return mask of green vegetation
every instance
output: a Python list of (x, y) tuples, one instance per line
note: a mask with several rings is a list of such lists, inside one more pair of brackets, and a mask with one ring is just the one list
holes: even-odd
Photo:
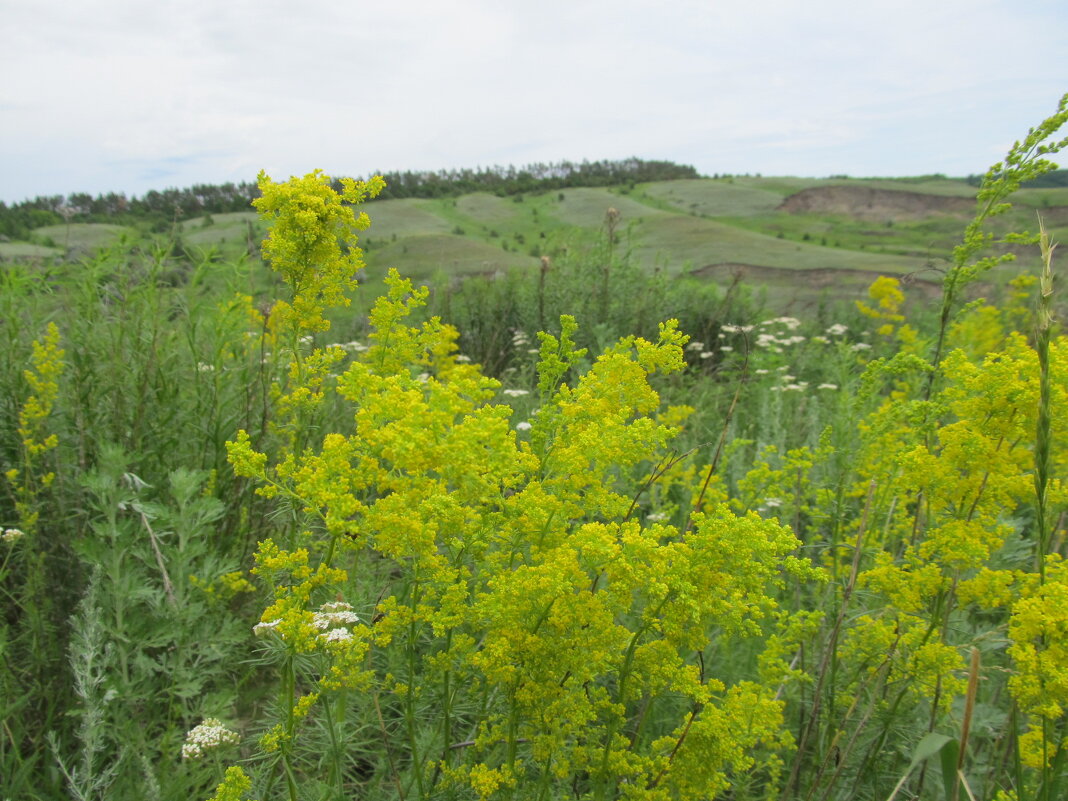
[[(973, 190), (967, 181), (935, 176), (895, 179), (735, 177), (659, 180), (612, 186), (560, 186), (557, 178), (518, 194), (460, 193), (471, 181), (442, 172), (431, 174), (440, 187), (426, 197), (373, 201), (373, 226), (363, 239), (368, 277), (376, 284), (391, 266), (419, 280), (451, 280), (450, 276), (536, 268), (544, 255), (556, 262), (595, 247), (610, 207), (621, 213), (616, 234), (637, 266), (674, 275), (691, 273), (725, 287), (738, 272), (746, 282), (768, 287), (768, 300), (780, 308), (813, 308), (833, 294), (837, 299), (861, 296), (871, 273), (890, 273), (933, 288), (948, 264), (959, 231), (969, 217)], [(100, 222), (42, 223), (0, 243), (0, 259), (47, 258), (66, 253), (76, 259), (119, 237), (188, 252), (189, 260), (259, 258), (258, 244), (265, 230), (250, 211), (213, 211), (207, 215), (173, 218), (131, 211), (126, 209), (126, 227)], [(1034, 228), (1035, 213), (1041, 211), (1054, 239), (1068, 233), (1068, 187), (1021, 188), (1015, 209), (994, 226), (1000, 232)], [(1020, 269), (1035, 270), (1033, 255), (1029, 260), (989, 277), (999, 285)], [(0, 219), (19, 219), (42, 210), (19, 207)], [(524, 171), (500, 170), (501, 181)], [(210, 197), (201, 186), (192, 196)], [(588, 174), (583, 180), (608, 180)]]
[[(826, 301), (794, 317), (772, 313), (742, 280), (708, 281), (650, 260), (697, 251), (700, 237), (715, 231), (723, 259), (757, 241), (793, 275), (843, 246), (759, 231), (773, 179), (719, 179), (514, 195), (375, 201), (400, 230), (396, 239), (362, 214), (383, 183), (332, 180), (318, 172), (278, 183), (261, 174), (256, 221), (238, 211), (179, 221), (157, 239), (118, 232), (94, 255), (4, 262), (0, 296), (0, 602), (0, 797), (33, 799), (261, 799), (681, 801), (935, 798), (1058, 801), (1068, 781), (1068, 347), (1050, 237), (1004, 233), (1024, 216), (1004, 203), (1023, 184), (1047, 173), (1068, 116), (1068, 98), (985, 176), (962, 239), (946, 251), (936, 303), (911, 302), (888, 253), (850, 267), (866, 288), (859, 303)], [(416, 267), (437, 261), (429, 291), (372, 259), (403, 258), (406, 246)], [(744, 191), (752, 229), (701, 212), (722, 209), (728, 186)], [(973, 292), (1021, 253), (1033, 262), (985, 301)], [(473, 246), (526, 267), (485, 276), (463, 257)], [(803, 186), (835, 192), (858, 181)]]

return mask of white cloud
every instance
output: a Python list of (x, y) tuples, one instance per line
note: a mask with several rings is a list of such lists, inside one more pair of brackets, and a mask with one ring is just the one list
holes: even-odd
[(710, 172), (900, 174), (936, 171), (958, 174), (981, 171), (1025, 130), (1051, 112), (1068, 83), (1068, 63), (1059, 39), (1068, 17), (1064, 3), (999, 0), (872, 0), (864, 5), (845, 0), (718, 2), (703, 0), (590, 2), (557, 0), (523, 5), (482, 0), (341, 3), (331, 0), (232, 2), (100, 0), (58, 6), (34, 0), (1, 0), (0, 67), (7, 78), (0, 87), (0, 198), (9, 201), (40, 193), (121, 191), (136, 193), (160, 186), (251, 179), (262, 166), (278, 178), (320, 167), (335, 173), (365, 174), (375, 169), (428, 169), (566, 159), (641, 157), (674, 159)]

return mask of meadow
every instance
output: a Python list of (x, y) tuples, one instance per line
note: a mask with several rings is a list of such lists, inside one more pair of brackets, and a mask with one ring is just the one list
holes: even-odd
[[(0, 352), (0, 799), (648, 799), (978, 799), (1054, 801), (1065, 795), (1068, 692), (1068, 450), (1068, 354), (1052, 239), (1064, 227), (1062, 190), (1019, 188), (1050, 169), (1068, 113), (1068, 95), (972, 191), (940, 178), (901, 187), (842, 180), (714, 178), (526, 195), (372, 201), (382, 182), (261, 176), (256, 209), (186, 222), (159, 241), (74, 223), (11, 247), (1, 268), (0, 319), (9, 347)], [(755, 292), (741, 267), (762, 268), (780, 284)], [(923, 210), (932, 195), (958, 204), (934, 220)], [(812, 287), (813, 276), (833, 273), (831, 293)], [(405, 260), (441, 269), (406, 277)], [(917, 269), (931, 275), (921, 292), (907, 280)], [(58, 258), (82, 241), (84, 257)], [(1035, 209), (1052, 218), (1036, 234)]]

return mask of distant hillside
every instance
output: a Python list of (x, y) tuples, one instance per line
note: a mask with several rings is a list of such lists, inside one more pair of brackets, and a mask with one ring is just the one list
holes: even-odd
[[(505, 188), (521, 184), (520, 176), (504, 170), (498, 190), (378, 200), (367, 208), (373, 224), (361, 237), (371, 279), (394, 267), (417, 280), (430, 281), (438, 275), (492, 274), (564, 259), (604, 237), (606, 213), (614, 208), (616, 249), (647, 269), (726, 282), (736, 277), (795, 296), (821, 294), (857, 295), (879, 274), (907, 276), (919, 286), (941, 282), (941, 270), (974, 210), (974, 189), (967, 180), (932, 176), (897, 179), (806, 178), (733, 176), (623, 182), (604, 186), (557, 186), (509, 194)], [(264, 226), (246, 204), (241, 210), (159, 221), (153, 214), (139, 219), (128, 210), (125, 225), (60, 220), (30, 212), (25, 233), (0, 242), (0, 259), (78, 258), (120, 237), (160, 242), (179, 260), (257, 257)], [(1033, 229), (1039, 212), (1056, 240), (1068, 238), (1068, 186), (1023, 188), (1014, 198), (1015, 208), (995, 223), (1002, 228)], [(575, 175), (550, 175), (544, 170), (536, 180), (579, 180)], [(1034, 265), (1023, 259), (1013, 269), (1028, 269)], [(428, 179), (412, 186), (434, 187), (434, 180)], [(653, 163), (633, 161), (627, 169)], [(591, 164), (585, 178), (599, 174)]]
[[(30, 232), (43, 226), (71, 222), (85, 223), (104, 222), (127, 224), (142, 223), (159, 233), (172, 224), (203, 215), (245, 211), (260, 193), (256, 183), (243, 182), (217, 185), (203, 184), (184, 189), (153, 190), (140, 197), (127, 197), (120, 193), (92, 196), (86, 193), (38, 197), (8, 206), (0, 201), (0, 235), (13, 239), (27, 239)], [(381, 172), (387, 186), (378, 199), (455, 197), (469, 193), (485, 191), (501, 196), (576, 187), (595, 187), (700, 177), (694, 167), (666, 161), (654, 161), (632, 158), (618, 161), (539, 163), (517, 168), (513, 166), (455, 170)], [(340, 189), (340, 177), (334, 177), (335, 188)]]

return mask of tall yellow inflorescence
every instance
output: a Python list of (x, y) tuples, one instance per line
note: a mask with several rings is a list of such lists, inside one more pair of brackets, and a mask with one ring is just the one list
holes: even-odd
[(39, 518), (37, 494), (51, 485), (56, 477), (52, 470), (40, 470), (45, 454), (58, 446), (58, 435), (49, 432), (48, 422), (59, 393), (59, 380), (64, 367), (64, 350), (59, 347), (60, 335), (56, 323), (49, 323), (44, 337), (32, 343), (31, 366), (22, 373), (31, 392), (23, 403), (18, 415), (18, 431), (22, 447), (21, 466), (7, 471), (4, 475), (12, 487), (15, 497), (15, 507), (21, 529), (28, 534), (34, 532)]
[[(764, 632), (791, 629), (775, 598), (788, 581), (819, 574), (795, 554), (799, 540), (779, 522), (710, 502), (686, 529), (632, 518), (633, 500), (655, 464), (667, 458), (680, 413), (659, 414), (660, 401), (651, 377), (682, 370), (684, 337), (673, 320), (661, 325), (656, 342), (628, 336), (595, 358), (583, 375), (574, 375), (585, 354), (574, 347), (575, 320), (564, 318), (558, 335), (542, 334), (539, 365), (540, 406), (522, 435), (511, 424), (512, 409), (497, 400), (500, 383), (456, 357), (457, 331), (437, 319), (411, 324), (427, 293), (391, 271), (370, 315), (370, 347), (343, 365), (326, 349), (293, 356), (306, 366), (291, 372), (287, 398), (313, 398), (330, 391), (347, 410), (347, 426), (304, 433), (306, 447), (259, 453), (243, 431), (227, 446), (235, 473), (260, 481), (260, 491), (293, 509), (299, 529), (285, 542), (261, 542), (255, 572), (274, 592), (257, 629), (275, 645), (281, 663), (284, 713), (263, 744), (289, 762), (307, 717), (344, 701), (344, 689), (357, 688), (392, 699), (409, 776), (423, 798), (431, 787), (461, 786), (485, 799), (507, 792), (519, 782), (550, 787), (581, 782), (597, 798), (670, 799), (711, 797), (729, 786), (731, 772), (776, 771), (787, 743), (777, 683), (789, 673), (782, 641), (763, 661), (769, 681), (729, 683), (710, 656), (742, 641), (757, 651)], [(315, 173), (284, 186), (265, 183), (262, 209), (279, 210), (265, 252), (293, 290), (292, 302), (279, 308), (294, 337), (324, 329), (324, 308), (342, 298), (359, 252), (343, 257), (329, 243), (345, 225), (365, 224), (331, 196), (327, 176)], [(351, 619), (330, 637), (317, 622), (337, 602), (353, 610)], [(331, 385), (319, 378), (326, 363), (342, 372)], [(374, 181), (343, 196), (359, 199), (380, 187)], [(294, 673), (314, 655), (317, 667), (301, 680)]]

